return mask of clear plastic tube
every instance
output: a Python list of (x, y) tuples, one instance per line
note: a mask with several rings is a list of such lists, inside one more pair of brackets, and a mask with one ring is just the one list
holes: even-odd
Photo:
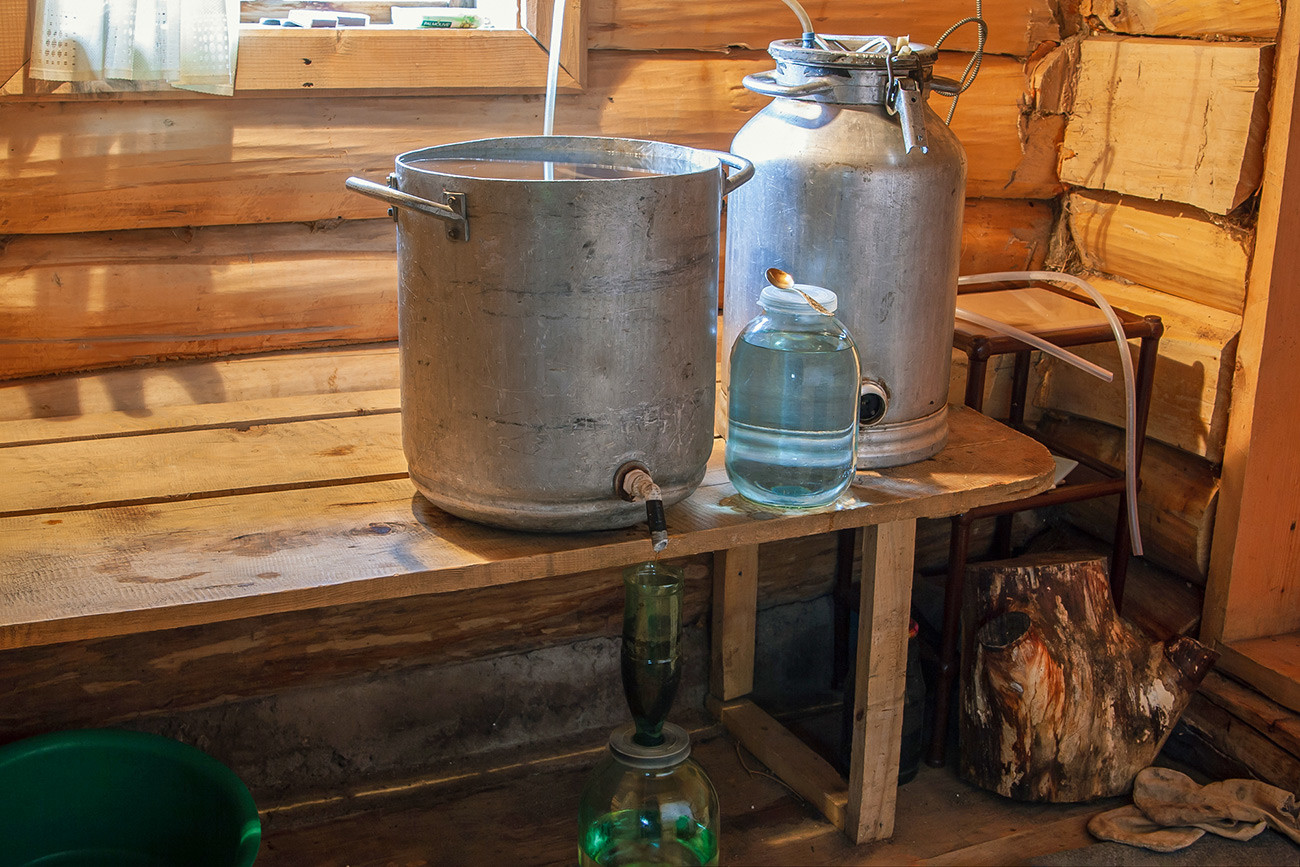
[(797, 17), (803, 32), (805, 40), (812, 39), (815, 35), (813, 28), (811, 18), (804, 8), (795, 0), (783, 0), (785, 3)]
[(1142, 554), (1137, 502), (1136, 439), (1136, 396), (1133, 363), (1122, 324), (1111, 306), (1102, 294), (1086, 281), (1073, 275), (1050, 271), (1011, 271), (962, 276), (958, 278), (958, 285), (967, 285), (998, 282), (1019, 282), (1032, 281), (1069, 284), (1084, 290), (1095, 302), (1108, 322), (1118, 347), (1125, 388), (1126, 402), (1125, 449), (1126, 499), (1132, 551), (1136, 557)]
[(1014, 338), (1054, 356), (1108, 383), (1113, 381), (1113, 373), (1081, 357), (1030, 333), (1000, 321), (959, 307), (955, 310), (957, 316), (972, 323), (1001, 333)]
[[(553, 134), (560, 59), (563, 40), (563, 28), (566, 4), (565, 0), (554, 0), (551, 35), (548, 51), (547, 77), (543, 123), (543, 135), (549, 136)], [(554, 179), (554, 162), (546, 161), (543, 166), (543, 179), (549, 181)]]
[(543, 135), (552, 135), (554, 127), (554, 115), (558, 85), (558, 74), (562, 43), (566, 1), (556, 0), (553, 5), (553, 13), (548, 54), (547, 84), (543, 124)]

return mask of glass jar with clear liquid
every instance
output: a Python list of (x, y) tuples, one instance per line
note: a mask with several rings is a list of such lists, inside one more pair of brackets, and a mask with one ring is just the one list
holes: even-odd
[(758, 298), (764, 312), (748, 323), (731, 348), (726, 465), (728, 476), (741, 495), (757, 503), (784, 508), (810, 508), (831, 504), (851, 484), (855, 473), (859, 410), (860, 362), (855, 342), (836, 315), (837, 295), (824, 287), (802, 285), (786, 288), (767, 285)]

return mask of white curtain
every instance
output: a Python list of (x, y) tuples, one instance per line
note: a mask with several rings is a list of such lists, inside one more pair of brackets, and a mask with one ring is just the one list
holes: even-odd
[[(233, 95), (239, 21), (239, 0), (36, 0), (30, 73), (33, 79), (79, 82), (163, 82), (179, 88), (226, 95)], [(136, 89), (135, 85), (125, 85), (119, 89)]]

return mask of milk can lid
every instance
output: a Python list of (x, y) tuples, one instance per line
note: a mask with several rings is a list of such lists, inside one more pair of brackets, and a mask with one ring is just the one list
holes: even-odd
[(822, 68), (831, 67), (884, 70), (891, 68), (896, 71), (932, 68), (940, 53), (933, 45), (913, 42), (906, 36), (816, 34), (818, 45), (806, 46), (802, 38), (777, 39), (769, 44), (769, 54), (779, 62), (785, 61)]
[(806, 284), (796, 284), (788, 288), (779, 287), (769, 284), (762, 289), (758, 301), (764, 309), (773, 312), (797, 314), (806, 314), (812, 312), (822, 313), (809, 299), (822, 307), (826, 315), (832, 314), (837, 310), (838, 302), (836, 294), (832, 291), (823, 287)]

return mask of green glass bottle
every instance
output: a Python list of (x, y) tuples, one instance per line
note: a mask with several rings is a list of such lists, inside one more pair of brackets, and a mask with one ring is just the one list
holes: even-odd
[(607, 753), (592, 773), (582, 793), (579, 809), (579, 864), (618, 867), (650, 865), (716, 865), (718, 861), (718, 796), (703, 769), (690, 756), (690, 740), (684, 728), (664, 721), (680, 681), (683, 574), (680, 569), (656, 563), (643, 563), (624, 570), (625, 600), (621, 669), (624, 691), (635, 722), (611, 733)]
[(673, 701), (680, 679), (681, 614), (684, 591), (684, 575), (680, 568), (649, 562), (626, 568), (623, 574), (625, 589), (621, 666), (624, 693), (636, 727), (635, 739), (641, 746), (655, 746), (662, 742), (661, 728)]

